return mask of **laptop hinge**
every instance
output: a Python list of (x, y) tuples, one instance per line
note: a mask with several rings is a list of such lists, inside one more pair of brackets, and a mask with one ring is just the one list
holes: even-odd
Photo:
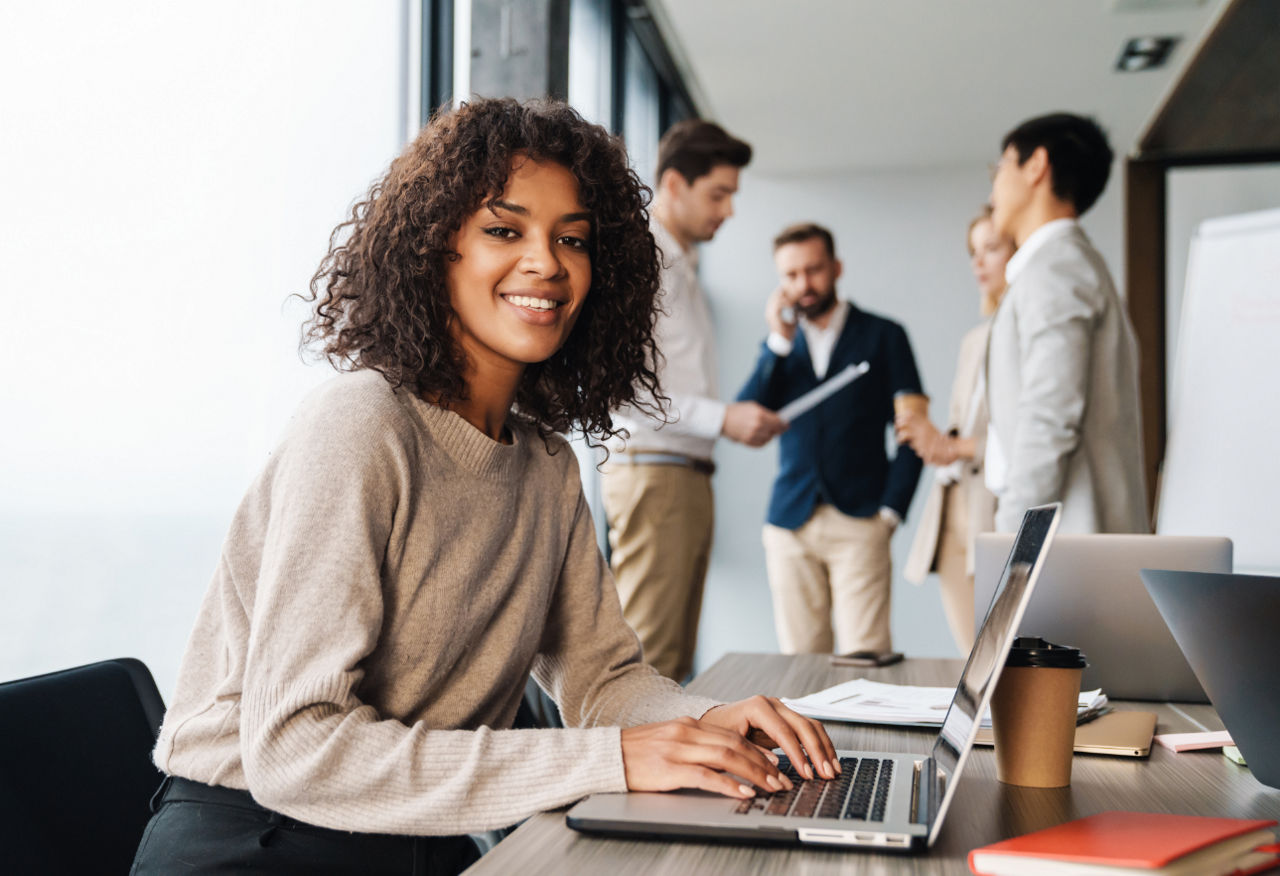
[(910, 811), (910, 818), (912, 823), (927, 825), (932, 824), (940, 804), (941, 794), (941, 773), (937, 769), (935, 760), (931, 757), (915, 762), (912, 786), (912, 797)]

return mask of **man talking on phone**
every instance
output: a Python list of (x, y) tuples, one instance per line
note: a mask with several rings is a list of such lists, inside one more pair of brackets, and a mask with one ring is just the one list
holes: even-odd
[(774, 260), (781, 281), (765, 308), (769, 331), (752, 374), (737, 397), (777, 410), (853, 365), (867, 362), (866, 373), (793, 421), (779, 439), (779, 471), (771, 492), (763, 538), (779, 646), (784, 653), (851, 651), (889, 652), (892, 646), (890, 630), (891, 536), (905, 517), (922, 468), (921, 459), (903, 444), (890, 460), (885, 440), (894, 420), (894, 395), (924, 396), (906, 331), (897, 323), (838, 299), (835, 284), (843, 272), (830, 231), (810, 222), (786, 228), (774, 240)]

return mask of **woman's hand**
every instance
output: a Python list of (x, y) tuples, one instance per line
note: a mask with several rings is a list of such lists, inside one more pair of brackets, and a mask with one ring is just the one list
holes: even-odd
[(905, 412), (895, 417), (895, 432), (899, 441), (910, 446), (926, 464), (937, 466), (949, 465), (957, 459), (950, 437), (940, 432), (929, 419), (912, 412)]
[(798, 773), (806, 778), (834, 779), (841, 770), (834, 746), (821, 723), (798, 714), (773, 697), (755, 696), (745, 700), (714, 707), (702, 716), (702, 724), (710, 723), (732, 731), (761, 746), (766, 752), (775, 747), (782, 749)]
[(790, 780), (778, 770), (776, 757), (746, 740), (741, 734), (714, 724), (687, 718), (626, 728), (620, 732), (627, 789), (637, 791), (664, 791), (682, 788), (696, 788), (738, 798), (749, 798), (755, 795), (755, 788), (738, 781), (742, 779), (770, 792), (792, 787)]

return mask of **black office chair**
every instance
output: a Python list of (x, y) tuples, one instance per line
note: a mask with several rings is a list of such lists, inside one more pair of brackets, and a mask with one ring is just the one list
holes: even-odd
[(149, 801), (163, 778), (150, 759), (165, 707), (146, 665), (133, 658), (121, 658), (0, 684), (0, 871), (18, 874), (127, 874), (150, 814)]

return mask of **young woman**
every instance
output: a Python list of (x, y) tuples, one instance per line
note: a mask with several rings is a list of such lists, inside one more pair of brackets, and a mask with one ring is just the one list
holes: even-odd
[[(466, 834), (506, 825), (593, 792), (698, 787), (741, 798), (788, 785), (772, 754), (744, 737), (762, 731), (809, 774), (833, 778), (839, 763), (822, 727), (761, 696), (729, 705), (691, 696), (644, 664), (598, 550), (573, 455), (557, 433), (577, 426), (598, 440), (613, 434), (609, 410), (660, 389), (651, 369), (658, 258), (647, 224), (644, 188), (629, 170), (621, 144), (564, 105), (481, 99), (432, 121), (337, 231), (310, 289), (317, 306), (306, 336), (343, 372), (306, 399), (237, 512), (185, 655), (154, 757), (167, 776), (133, 872), (452, 873), (476, 857)], [(509, 730), (530, 674), (557, 700), (569, 730)]]
[(967, 239), (971, 268), (980, 293), (980, 307), (984, 320), (963, 337), (953, 385), (946, 431), (939, 430), (927, 418), (908, 412), (895, 421), (900, 439), (906, 441), (927, 464), (936, 466), (934, 485), (929, 494), (904, 571), (906, 579), (920, 584), (931, 570), (938, 574), (944, 613), (956, 644), (967, 655), (974, 642), (974, 580), (973, 555), (976, 533), (994, 530), (995, 497), (985, 488), (983, 462), (988, 416), (981, 377), (991, 320), (1006, 290), (1005, 267), (1014, 250), (1012, 242), (995, 231), (988, 208), (970, 223)]

